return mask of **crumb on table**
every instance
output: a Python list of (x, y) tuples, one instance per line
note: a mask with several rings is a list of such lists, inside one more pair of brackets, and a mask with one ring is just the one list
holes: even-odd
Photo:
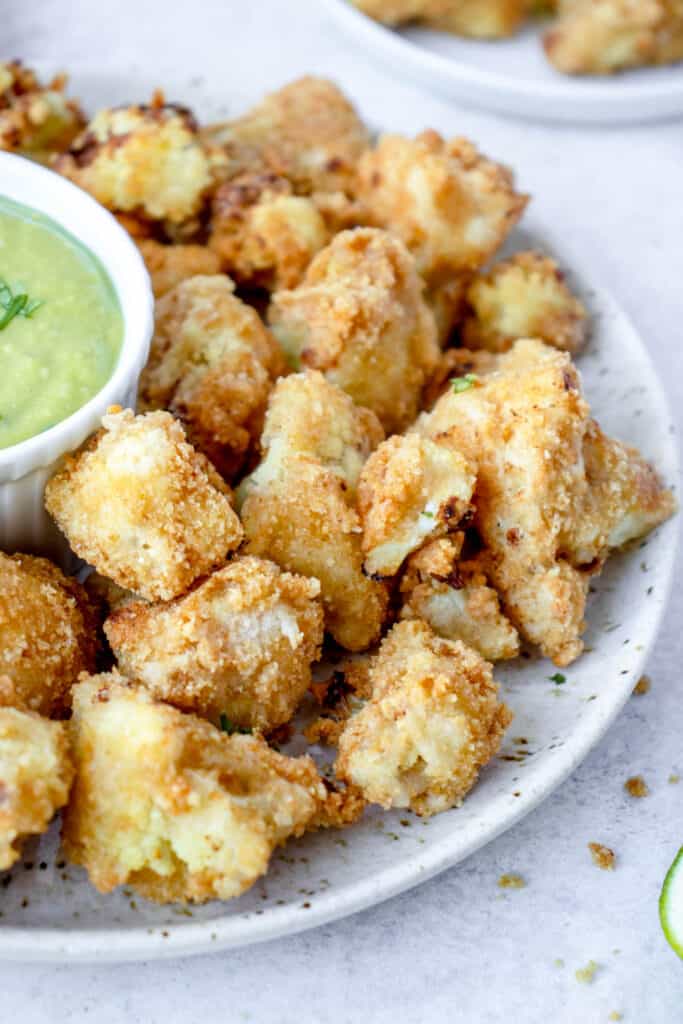
[(628, 794), (635, 798), (641, 798), (646, 796), (650, 793), (648, 787), (642, 775), (630, 777), (624, 784), (624, 787)]
[(610, 1012), (608, 1019), (611, 1022), (618, 1022), (623, 1020), (623, 1014), (618, 1011), (614, 1010)]
[(578, 982), (584, 984), (591, 984), (600, 966), (597, 962), (590, 960), (586, 966), (575, 971), (575, 977)]
[(635, 695), (641, 696), (647, 694), (651, 688), (651, 678), (647, 675), (642, 675), (639, 679), (634, 688), (633, 693)]
[(500, 876), (498, 880), (498, 886), (502, 888), (513, 889), (520, 889), (526, 886), (525, 880), (518, 873), (507, 873)]
[(680, 780), (680, 775), (676, 773), (671, 773), (668, 778), (668, 784), (678, 784)]
[(604, 870), (613, 870), (615, 866), (616, 856), (613, 850), (606, 846), (596, 842), (590, 842), (588, 845), (593, 862), (596, 866)]

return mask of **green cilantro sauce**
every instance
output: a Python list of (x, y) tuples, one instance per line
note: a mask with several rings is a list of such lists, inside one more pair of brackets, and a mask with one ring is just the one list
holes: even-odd
[(6, 448), (38, 434), (71, 415), (97, 393), (111, 377), (119, 355), (123, 333), (123, 318), (113, 286), (99, 260), (83, 245), (49, 217), (0, 196), (0, 448)]

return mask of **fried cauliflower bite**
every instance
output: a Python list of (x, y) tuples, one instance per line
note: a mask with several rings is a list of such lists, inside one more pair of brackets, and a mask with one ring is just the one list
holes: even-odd
[(645, 535), (672, 515), (677, 510), (677, 503), (671, 491), (665, 487), (653, 468), (636, 449), (606, 436), (595, 421), (590, 420), (584, 439), (583, 452), (587, 485), (571, 531), (564, 539), (563, 544), (575, 564), (599, 568), (611, 551)]
[(580, 350), (585, 342), (587, 329), (587, 310), (566, 285), (562, 274), (555, 261), (535, 251), (517, 253), (510, 259), (496, 264), (490, 271), (475, 278), (467, 291), (467, 300), (470, 310), (461, 329), (463, 344), (469, 348), (501, 352), (508, 350), (516, 339), (532, 337), (561, 349), (574, 353)]
[(423, 408), (427, 410), (431, 409), (436, 401), (447, 391), (459, 386), (456, 382), (459, 378), (474, 379), (485, 376), (495, 370), (498, 364), (498, 356), (486, 350), (472, 350), (464, 348), (448, 348), (442, 354), (435, 370), (423, 394)]
[(350, 102), (333, 82), (324, 78), (305, 76), (290, 83), (270, 94), (239, 119), (220, 125), (210, 126), (207, 130), (209, 138), (227, 147), (228, 152), (237, 151), (238, 159), (250, 169), (259, 168), (285, 177), (291, 181), (297, 194), (350, 192), (358, 159), (370, 143), (369, 133)]
[(608, 74), (635, 67), (669, 64), (683, 59), (683, 3), (679, 0), (575, 0), (560, 4), (560, 18), (545, 34), (544, 46), (547, 57), (558, 70), (570, 74)]
[(420, 619), (425, 621), (437, 635), (450, 640), (459, 640), (471, 647), (487, 660), (493, 662), (516, 657), (519, 653), (520, 645), (517, 631), (501, 610), (498, 596), (490, 581), (480, 558), (461, 558), (461, 533), (451, 537), (443, 538), (428, 543), (409, 559), (400, 586), (403, 602), (400, 612), (400, 619)]
[(38, 712), (47, 716), (63, 714), (70, 701), (70, 688), (82, 670), (94, 671), (97, 650), (96, 631), (98, 623), (95, 606), (84, 589), (75, 579), (66, 577), (58, 568), (46, 559), (21, 554), (10, 556), (0, 553), (0, 691), (2, 703)]
[(67, 79), (63, 76), (57, 76), (47, 85), (42, 85), (34, 72), (19, 61), (0, 62), (0, 150), (17, 152), (43, 162), (52, 154), (66, 150), (86, 122), (77, 101), (67, 99), (64, 94)]
[(0, 707), (0, 791), (2, 798), (0, 809), (0, 870), (7, 870), (19, 859), (22, 842), (30, 836), (41, 834), (46, 831), (56, 811), (67, 802), (73, 776), (73, 769), (69, 749), (67, 724), (59, 722), (52, 722), (35, 713), (8, 707)]
[(46, 485), (45, 504), (76, 553), (117, 584), (150, 600), (168, 600), (187, 590), (195, 579), (223, 563), (229, 552), (240, 546), (243, 530), (231, 506), (227, 487), (208, 461), (187, 443), (181, 425), (168, 413), (158, 411), (135, 417), (131, 410), (108, 413), (103, 419), (103, 427)]
[(232, 478), (257, 448), (269, 395), (275, 377), (286, 369), (280, 349), (254, 309), (235, 296), (233, 282), (223, 275), (193, 277), (179, 284), (156, 303), (155, 334), (149, 360), (140, 380), (140, 405), (144, 410), (168, 408), (184, 423), (190, 441), (206, 454), (226, 479)]
[(154, 696), (219, 723), (222, 715), (240, 727), (268, 731), (290, 720), (311, 682), (311, 663), (319, 657), (323, 634), (323, 614), (318, 599), (320, 588), (319, 581), (286, 573), (270, 562), (252, 557), (238, 558), (203, 581), (196, 589), (172, 602), (155, 605), (128, 603), (105, 622), (105, 632), (122, 673), (143, 683)]
[(156, 903), (235, 898), (267, 870), (271, 852), (290, 836), (302, 834), (325, 798), (325, 788), (310, 757), (290, 758), (276, 753), (259, 737), (223, 733), (205, 721), (154, 700), (148, 692), (115, 673), (86, 678), (75, 687), (71, 733), (77, 775), (63, 826), (63, 846), (69, 860), (86, 868), (94, 886), (103, 893), (125, 883)]
[(497, 38), (511, 35), (519, 28), (527, 12), (527, 0), (353, 0), (356, 6), (369, 16), (387, 25), (398, 25), (412, 21), (421, 22), (431, 27), (464, 36), (479, 38)]
[(514, 191), (512, 174), (508, 169), (483, 157), (470, 142), (460, 137), (446, 142), (437, 132), (429, 130), (412, 139), (396, 135), (383, 135), (373, 150), (369, 151), (360, 159), (356, 184), (358, 196), (366, 205), (370, 222), (399, 236), (416, 259), (418, 269), (431, 288), (450, 281), (464, 272), (478, 269), (493, 255), (523, 213), (528, 198)]
[(351, 650), (363, 650), (379, 636), (387, 605), (386, 587), (366, 577), (362, 568), (361, 525), (356, 506), (356, 489), (362, 465), (384, 435), (378, 421), (370, 411), (356, 406), (349, 397), (326, 381), (320, 373), (309, 371), (279, 379), (272, 394), (262, 438), (263, 462), (241, 484), (237, 495), (246, 537), (246, 550), (251, 554), (272, 559), (284, 569), (320, 580), (326, 628), (339, 644)]
[(364, 569), (369, 576), (393, 577), (407, 557), (429, 539), (436, 538), (457, 527), (459, 522), (472, 510), (470, 504), (476, 480), (476, 469), (458, 452), (415, 434), (406, 437), (396, 435), (383, 442), (368, 459), (361, 474), (358, 489), (358, 506), (363, 528)]
[(357, 787), (368, 801), (388, 807), (408, 808), (425, 817), (459, 806), (476, 781), (480, 769), (495, 756), (512, 715), (500, 700), (490, 665), (463, 643), (439, 638), (423, 621), (398, 622), (384, 640), (370, 667), (371, 697), (363, 709), (351, 717), (340, 737), (335, 772), (340, 778)]
[(673, 512), (674, 501), (634, 452), (622, 448), (621, 483), (617, 472), (600, 486), (600, 466), (588, 470), (592, 459), (612, 468), (607, 454), (591, 454), (589, 408), (582, 394), (578, 374), (568, 355), (535, 340), (523, 339), (498, 360), (498, 369), (465, 391), (445, 393), (430, 413), (423, 416), (415, 429), (437, 442), (454, 446), (466, 456), (475, 454), (479, 464), (475, 523), (485, 544), (487, 572), (502, 600), (504, 610), (521, 634), (560, 666), (567, 665), (581, 653), (584, 610), (592, 562), (585, 559), (620, 520), (626, 524), (625, 533), (641, 535)]
[(437, 365), (439, 354), (434, 319), (422, 297), (423, 283), (415, 268), (414, 261), (401, 242), (382, 230), (362, 228), (340, 233), (312, 262), (300, 287), (275, 293), (267, 318), (278, 341), (294, 361), (323, 372), (328, 380), (351, 396), (356, 403), (374, 411), (387, 432), (401, 431), (416, 418), (424, 384)]
[(196, 276), (209, 276), (218, 274), (221, 268), (219, 256), (206, 246), (194, 244), (177, 244), (173, 245), (163, 244), (152, 239), (144, 238), (137, 243), (151, 278), (154, 295), (157, 300), (181, 283)]
[(243, 285), (268, 289), (296, 287), (312, 258), (328, 241), (329, 235), (324, 218), (311, 197), (294, 195), (293, 187), (287, 178), (266, 172), (251, 173), (247, 172), (221, 185), (214, 195), (211, 208), (209, 246), (219, 258), (222, 268)]
[(133, 214), (144, 221), (159, 222), (173, 233), (185, 227), (189, 232), (197, 221), (208, 197), (226, 172), (226, 159), (221, 150), (200, 137), (197, 124), (191, 112), (183, 107), (165, 103), (156, 96), (150, 106), (134, 106), (100, 110), (74, 142), (69, 150), (55, 161), (54, 168), (91, 194), (112, 212)]

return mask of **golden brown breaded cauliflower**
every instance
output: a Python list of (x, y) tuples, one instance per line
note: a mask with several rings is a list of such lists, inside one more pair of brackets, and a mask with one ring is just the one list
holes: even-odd
[(486, 350), (472, 350), (465, 348), (448, 348), (442, 353), (437, 366), (423, 394), (423, 408), (427, 410), (431, 409), (436, 401), (443, 393), (461, 385), (457, 383), (462, 377), (466, 381), (485, 376), (495, 370), (498, 364), (498, 356)]
[(327, 243), (329, 235), (324, 218), (311, 198), (294, 194), (293, 186), (285, 177), (266, 172), (252, 173), (247, 172), (221, 185), (214, 195), (211, 207), (209, 245), (219, 258), (223, 269), (242, 285), (267, 289), (296, 287), (312, 258)]
[(257, 447), (269, 394), (275, 377), (286, 369), (280, 349), (254, 309), (235, 296), (233, 282), (223, 275), (193, 277), (179, 284), (157, 302), (155, 331), (149, 361), (140, 379), (140, 406), (145, 409), (168, 408), (184, 423), (190, 441), (204, 452), (226, 479), (231, 479)]
[(459, 805), (474, 784), (481, 768), (495, 756), (512, 715), (500, 700), (489, 664), (463, 643), (439, 638), (423, 621), (398, 622), (384, 640), (370, 667), (371, 697), (363, 709), (351, 717), (340, 737), (335, 772), (341, 779), (359, 788), (366, 800), (386, 807), (408, 807), (419, 815), (428, 816)]
[(554, 260), (538, 252), (530, 251), (515, 254), (511, 259), (496, 264), (490, 271), (475, 278), (466, 294), (470, 309), (462, 328), (462, 342), (469, 348), (502, 352), (508, 350), (516, 339), (532, 337), (561, 349), (574, 353), (581, 349), (586, 339), (587, 311), (566, 285), (563, 275)]
[(362, 465), (384, 435), (377, 419), (369, 410), (355, 406), (351, 399), (314, 370), (279, 379), (271, 396), (262, 442), (266, 456), (254, 472), (241, 483), (238, 493), (248, 552), (274, 560), (284, 569), (320, 579), (326, 627), (338, 643), (351, 650), (363, 650), (378, 637), (385, 615), (387, 596), (384, 586), (365, 577), (362, 566), (361, 527), (356, 505), (356, 489)]
[(155, 97), (149, 106), (134, 106), (100, 110), (74, 142), (68, 152), (57, 158), (54, 165), (59, 172), (90, 193), (111, 211), (134, 214), (143, 220), (159, 222), (172, 232), (177, 232), (181, 227), (189, 232), (193, 229), (209, 195), (226, 172), (226, 159), (221, 150), (200, 137), (197, 124), (191, 112), (183, 107), (164, 103), (160, 97)]
[(228, 488), (207, 460), (187, 443), (182, 426), (168, 413), (158, 411), (135, 417), (131, 410), (112, 411), (102, 419), (103, 427), (78, 453), (67, 459), (65, 466), (49, 481), (45, 491), (46, 506), (76, 553), (114, 582), (150, 600), (168, 600), (187, 590), (195, 579), (223, 563), (228, 553), (238, 547), (242, 539), (242, 527), (230, 503)]
[(86, 678), (75, 687), (71, 732), (77, 774), (72, 796), (64, 818), (63, 843), (68, 859), (86, 868), (93, 884), (104, 893), (126, 883), (148, 898), (161, 903), (233, 898), (247, 889), (266, 871), (272, 850), (290, 836), (301, 835), (325, 798), (325, 789), (310, 757), (290, 758), (276, 753), (259, 737), (225, 734), (205, 721), (154, 700), (148, 692), (115, 673)]
[(221, 270), (219, 256), (207, 247), (195, 244), (163, 244), (151, 239), (143, 238), (137, 243), (150, 275), (155, 298), (158, 299), (182, 282), (190, 278), (201, 275), (216, 275)]
[[(584, 609), (590, 576), (584, 565), (570, 555), (571, 537), (578, 533), (589, 491), (584, 455), (584, 443), (589, 425), (589, 408), (581, 392), (579, 376), (568, 355), (534, 340), (522, 339), (498, 359), (498, 369), (464, 390), (445, 392), (431, 412), (422, 416), (415, 427), (420, 433), (478, 460), (475, 523), (485, 544), (487, 572), (500, 595), (505, 612), (521, 633), (562, 667), (581, 654)], [(647, 498), (648, 513), (640, 518), (643, 532), (669, 516), (674, 504), (654, 475), (657, 499)], [(597, 500), (603, 504), (607, 495), (601, 494)]]
[(514, 191), (512, 174), (508, 169), (483, 157), (469, 141), (458, 137), (447, 142), (437, 132), (429, 130), (412, 139), (397, 135), (383, 135), (374, 149), (360, 158), (357, 182), (358, 197), (366, 204), (371, 222), (396, 234), (414, 255), (420, 272), (431, 288), (447, 282), (465, 271), (478, 269), (493, 255), (523, 213), (528, 198)]
[(0, 693), (3, 703), (38, 712), (47, 716), (63, 714), (70, 701), (70, 688), (82, 670), (94, 671), (97, 650), (96, 630), (98, 625), (96, 611), (85, 590), (75, 579), (67, 577), (48, 560), (23, 554), (9, 556), (0, 552)]
[(528, 0), (353, 0), (356, 6), (369, 16), (385, 24), (394, 25), (417, 21), (432, 27), (464, 36), (478, 38), (498, 38), (511, 35), (519, 28), (527, 12)]
[(311, 663), (319, 657), (323, 634), (323, 613), (317, 599), (321, 590), (317, 580), (282, 572), (274, 563), (253, 557), (243, 557), (212, 574), (188, 594), (168, 604), (128, 603), (105, 622), (105, 632), (123, 674), (140, 681), (157, 697), (219, 723), (222, 715), (241, 727), (268, 731), (290, 720), (311, 682)]
[(423, 619), (439, 636), (452, 640), (461, 640), (491, 662), (513, 658), (519, 654), (520, 643), (517, 631), (501, 611), (499, 599), (484, 570), (485, 562), (481, 557), (461, 558), (461, 544), (463, 533), (427, 543), (409, 559), (400, 586), (403, 602), (400, 612), (401, 619)]
[(0, 806), (0, 870), (7, 870), (20, 856), (22, 841), (29, 836), (44, 833), (57, 810), (67, 802), (73, 775), (73, 769), (69, 749), (67, 724), (59, 722), (52, 722), (35, 713), (8, 707), (0, 707), (0, 791), (2, 795)]
[(0, 149), (19, 153), (45, 162), (51, 154), (67, 149), (85, 122), (78, 102), (65, 98), (66, 77), (61, 75), (57, 76), (47, 85), (42, 85), (34, 72), (19, 61), (0, 62)]
[(439, 351), (433, 317), (422, 297), (423, 283), (415, 268), (414, 261), (401, 242), (382, 230), (362, 228), (340, 233), (312, 262), (301, 285), (294, 290), (275, 293), (267, 318), (279, 342), (294, 360), (324, 373), (328, 380), (351, 396), (357, 404), (373, 410), (388, 433), (402, 430), (416, 418), (425, 381), (437, 366)]
[(565, 0), (560, 6), (560, 19), (545, 33), (544, 46), (547, 57), (558, 70), (570, 74), (610, 74), (624, 69), (644, 66), (669, 64), (683, 59), (683, 3), (679, 0)]
[(476, 469), (458, 452), (415, 434), (406, 437), (396, 435), (383, 442), (369, 458), (362, 471), (358, 487), (358, 505), (363, 527), (364, 570), (371, 576), (393, 576), (407, 557), (429, 539), (436, 538), (457, 527), (459, 523), (471, 510), (470, 504), (476, 480)]
[(333, 82), (325, 78), (305, 76), (268, 95), (239, 119), (220, 125), (210, 126), (207, 130), (208, 137), (226, 146), (229, 153), (237, 150), (237, 158), (251, 170), (262, 169), (288, 178), (301, 196), (315, 192), (331, 193), (349, 191), (358, 159), (370, 143), (369, 133), (350, 102)]

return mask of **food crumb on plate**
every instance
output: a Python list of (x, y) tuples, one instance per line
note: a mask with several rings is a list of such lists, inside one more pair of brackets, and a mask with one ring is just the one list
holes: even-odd
[(680, 780), (680, 775), (676, 773), (671, 773), (668, 778), (668, 784), (678, 784)]
[(633, 690), (633, 694), (640, 696), (647, 694), (651, 688), (651, 678), (647, 675), (642, 675), (639, 679)]
[(520, 889), (526, 887), (526, 883), (522, 876), (516, 873), (507, 873), (500, 876), (498, 880), (498, 886), (502, 888), (511, 889)]
[(637, 798), (641, 798), (649, 795), (649, 789), (645, 781), (641, 775), (631, 777), (624, 782), (624, 787), (630, 796)]
[(576, 981), (582, 984), (592, 984), (596, 973), (599, 970), (600, 966), (597, 962), (590, 960), (585, 967), (577, 969), (575, 972)]
[(608, 1019), (611, 1022), (618, 1022), (623, 1020), (623, 1014), (618, 1011), (614, 1010), (610, 1012)]
[(616, 856), (613, 850), (606, 846), (596, 842), (590, 842), (588, 845), (591, 855), (594, 864), (603, 870), (613, 870), (616, 862)]

